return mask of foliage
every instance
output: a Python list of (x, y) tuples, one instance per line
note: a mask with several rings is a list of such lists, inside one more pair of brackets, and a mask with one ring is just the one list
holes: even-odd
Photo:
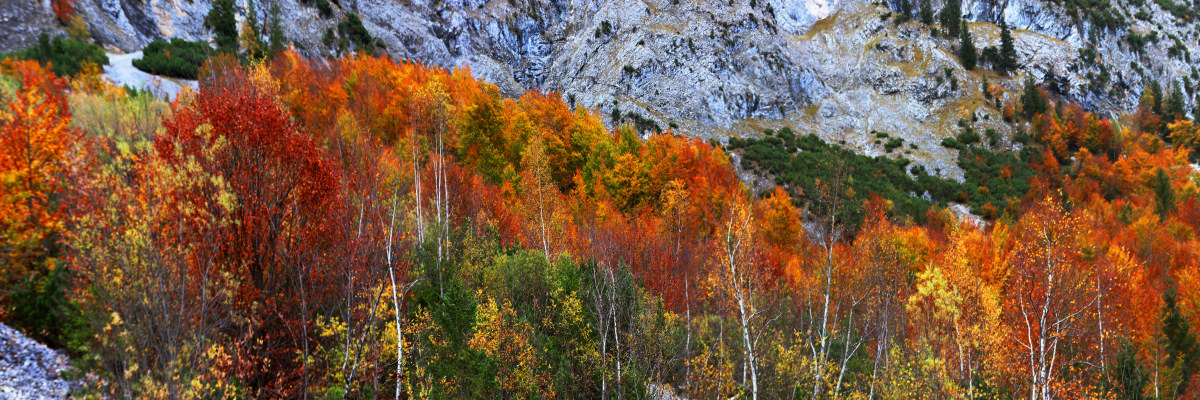
[(1017, 56), (1010, 28), (1002, 18), (1000, 22), (1001, 32), (1000, 41), (998, 69), (1005, 72), (1015, 71), (1018, 67)]
[(207, 59), (211, 50), (207, 43), (198, 41), (194, 42), (188, 41), (178, 38), (172, 38), (169, 42), (161, 40), (154, 40), (144, 48), (142, 58), (133, 60), (133, 66), (145, 72), (177, 78), (194, 80), (199, 78), (200, 68)]
[(74, 76), (89, 71), (88, 63), (95, 69), (108, 63), (108, 59), (103, 49), (95, 44), (71, 38), (52, 37), (45, 33), (39, 35), (37, 43), (25, 49), (6, 54), (0, 54), (0, 58), (15, 58), (36, 61), (52, 69), (55, 74), (61, 76)]
[(973, 70), (976, 64), (978, 54), (971, 36), (969, 27), (964, 20), (960, 29), (961, 33), (960, 38), (960, 44), (958, 53), (959, 58), (965, 69), (969, 70)]
[(205, 27), (211, 30), (214, 34), (218, 52), (232, 53), (236, 53), (238, 49), (238, 30), (234, 5), (234, 0), (214, 0), (211, 8), (204, 21)]
[[(632, 123), (606, 128), (595, 111), (567, 106), (558, 94), (533, 91), (513, 100), (464, 69), (450, 71), (363, 54), (332, 60), (309, 60), (289, 51), (247, 68), (230, 55), (211, 58), (197, 91), (172, 104), (83, 75), (66, 82), (32, 61), (9, 61), (0, 75), (0, 178), (5, 320), (74, 354), (79, 372), (98, 376), (78, 396), (141, 398), (645, 398), (654, 396), (799, 398), (1096, 398), (1195, 397), (1200, 280), (1200, 190), (1189, 162), (1196, 130), (1185, 118), (1164, 123), (1171, 99), (1153, 86), (1129, 124), (1114, 123), (1063, 101), (1052, 105), (1030, 80), (1021, 104), (1031, 134), (1014, 133), (1017, 153), (993, 130), (982, 136), (968, 123), (945, 143), (958, 153), (963, 182), (938, 177), (904, 159), (865, 156), (787, 128), (728, 143), (744, 171), (777, 180), (758, 196), (739, 181), (729, 154), (709, 142), (662, 133), (645, 136)], [(901, 136), (874, 132), (882, 149), (899, 148)], [(969, 206), (982, 222), (941, 208), (952, 202)]]

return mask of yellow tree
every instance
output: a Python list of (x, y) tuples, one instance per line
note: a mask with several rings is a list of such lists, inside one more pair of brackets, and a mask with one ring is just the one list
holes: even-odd
[(522, 159), (522, 169), (521, 186), (524, 199), (524, 207), (529, 218), (537, 221), (536, 234), (540, 240), (545, 259), (550, 262), (550, 245), (548, 219), (552, 219), (558, 198), (557, 188), (552, 180), (544, 143), (540, 136), (534, 135), (531, 142), (528, 146)]
[(540, 363), (530, 339), (532, 328), (527, 322), (518, 319), (514, 310), (507, 300), (502, 303), (489, 298), (480, 305), (476, 319), (476, 332), (468, 343), (471, 348), (482, 352), (494, 360), (497, 368), (497, 380), (502, 390), (510, 396), (517, 398), (551, 398), (555, 395), (548, 374), (543, 373), (539, 367)]
[(984, 355), (994, 338), (987, 333), (997, 331), (995, 324), (998, 307), (994, 289), (983, 281), (984, 271), (979, 266), (981, 260), (974, 260), (970, 253), (973, 248), (987, 246), (976, 240), (983, 235), (969, 228), (955, 227), (951, 234), (950, 241), (941, 259), (917, 274), (914, 291), (906, 301), (911, 323), (917, 333), (915, 346), (926, 356), (938, 361), (926, 365), (938, 378), (934, 383), (944, 394), (959, 397), (974, 398), (978, 365), (985, 365)]
[(749, 388), (752, 398), (758, 399), (758, 375), (757, 344), (770, 321), (763, 317), (768, 310), (766, 287), (771, 278), (760, 257), (758, 246), (760, 245), (753, 214), (750, 205), (741, 200), (734, 203), (729, 212), (728, 219), (717, 255), (717, 267), (712, 270), (709, 284), (717, 298), (723, 301), (734, 310), (741, 333), (741, 341), (745, 355), (744, 366), (750, 378)]

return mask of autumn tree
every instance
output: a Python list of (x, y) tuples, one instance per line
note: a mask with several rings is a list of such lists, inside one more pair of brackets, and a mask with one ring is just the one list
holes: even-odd
[(767, 301), (768, 297), (766, 285), (770, 278), (758, 255), (760, 243), (753, 221), (753, 214), (748, 205), (736, 202), (729, 212), (727, 225), (720, 244), (716, 268), (713, 269), (709, 284), (726, 306), (732, 308), (741, 333), (741, 342), (745, 356), (744, 365), (750, 379), (749, 388), (751, 397), (757, 399), (759, 395), (758, 343), (763, 333), (773, 318), (768, 318), (767, 313), (771, 312)]
[[(8, 296), (19, 290), (18, 286), (28, 282), (43, 285), (43, 277), (58, 267), (62, 252), (60, 239), (69, 217), (71, 186), (83, 168), (87, 147), (80, 131), (70, 127), (71, 116), (66, 99), (66, 82), (36, 62), (5, 60), (0, 67), (0, 71), (17, 79), (17, 90), (5, 99), (0, 110), (0, 305), (7, 304)], [(40, 337), (50, 338), (53, 326), (39, 326), (35, 334)], [(15, 310), (19, 319), (48, 317), (24, 314), (34, 310)], [(8, 313), (0, 310), (0, 318)]]
[(542, 247), (544, 256), (549, 260), (550, 254), (550, 239), (549, 235), (553, 234), (549, 225), (553, 218), (558, 192), (551, 179), (549, 167), (543, 141), (535, 136), (522, 159), (523, 172), (521, 181), (524, 200), (524, 205), (531, 220), (536, 221), (534, 227), (535, 235), (539, 240)]
[(1031, 399), (1048, 399), (1063, 395), (1060, 377), (1070, 362), (1069, 358), (1077, 351), (1072, 348), (1083, 340), (1086, 327), (1084, 322), (1095, 300), (1095, 286), (1091, 283), (1093, 270), (1084, 266), (1080, 257), (1079, 239), (1087, 233), (1082, 231), (1079, 218), (1075, 213), (1065, 211), (1059, 201), (1052, 196), (1038, 202), (1019, 222), (1020, 235), (1013, 256), (1013, 275), (1006, 290), (1009, 294), (1005, 312), (1025, 364), (1025, 377)]
[[(155, 151), (170, 167), (181, 168), (216, 141), (228, 143), (211, 161), (195, 166), (226, 181), (238, 204), (228, 215), (236, 224), (212, 227), (200, 232), (221, 239), (218, 271), (243, 282), (236, 295), (239, 312), (249, 312), (252, 307), (264, 307), (248, 328), (253, 333), (236, 368), (244, 382), (263, 391), (278, 390), (286, 392), (304, 389), (309, 365), (295, 358), (292, 350), (311, 340), (306, 312), (332, 300), (330, 268), (335, 243), (331, 239), (332, 224), (348, 212), (338, 198), (341, 183), (312, 138), (301, 131), (264, 82), (253, 82), (239, 66), (218, 66), (201, 85), (201, 92), (191, 103), (178, 105), (154, 143)], [(260, 366), (269, 364), (276, 373), (264, 374)], [(180, 197), (204, 195), (196, 192), (183, 192)]]

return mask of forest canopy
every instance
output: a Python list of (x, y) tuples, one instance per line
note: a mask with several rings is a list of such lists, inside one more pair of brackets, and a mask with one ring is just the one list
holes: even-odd
[[(1142, 106), (1127, 127), (1046, 97), (1037, 87), (1004, 97), (1010, 118), (1024, 116), (1031, 136), (1020, 154), (985, 144), (965, 132), (954, 140), (965, 182), (940, 179), (900, 158), (867, 158), (791, 129), (730, 141), (728, 149), (667, 130), (643, 139), (632, 124), (606, 128), (598, 111), (568, 106), (559, 94), (533, 91), (513, 99), (463, 69), (446, 70), (369, 55), (316, 61), (285, 51), (265, 63), (213, 55), (200, 68), (198, 89), (169, 102), (107, 84), (93, 71), (66, 78), (34, 61), (6, 60), (0, 72), (0, 319), (72, 355), (78, 371), (94, 375), (76, 397), (179, 398), (648, 398), (672, 393), (688, 398), (1191, 398), (1200, 393), (1200, 345), (1200, 198), (1190, 161), (1199, 136), (1190, 121)], [(739, 167), (773, 177), (769, 190), (754, 193), (737, 177)], [(977, 223), (946, 210), (952, 203), (967, 205), (983, 218)], [(1035, 112), (1025, 105), (1051, 102)]]

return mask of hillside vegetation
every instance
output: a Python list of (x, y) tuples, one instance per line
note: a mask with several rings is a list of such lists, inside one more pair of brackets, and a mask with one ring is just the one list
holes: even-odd
[[(943, 181), (892, 159), (861, 157), (803, 132), (781, 130), (730, 145), (745, 166), (767, 172), (781, 186), (757, 197), (736, 176), (729, 152), (714, 144), (665, 132), (642, 138), (629, 124), (607, 130), (596, 111), (570, 107), (559, 94), (532, 91), (512, 100), (463, 69), (451, 71), (369, 55), (316, 61), (285, 51), (270, 62), (243, 64), (230, 55), (213, 56), (202, 69), (198, 91), (169, 104), (83, 74), (67, 80), (33, 61), (4, 61), (0, 77), (0, 317), (48, 344), (69, 350), (80, 374), (94, 374), (79, 398), (647, 398), (672, 393), (689, 398), (1193, 398), (1199, 393), (1200, 191), (1189, 159), (1200, 144), (1200, 131), (1151, 89), (1129, 124), (1113, 124), (1031, 87), (1006, 116), (1032, 126), (1020, 154), (965, 129), (948, 148), (958, 153), (967, 182)], [(957, 218), (944, 207), (956, 203), (977, 207), (988, 220), (982, 227)]]

